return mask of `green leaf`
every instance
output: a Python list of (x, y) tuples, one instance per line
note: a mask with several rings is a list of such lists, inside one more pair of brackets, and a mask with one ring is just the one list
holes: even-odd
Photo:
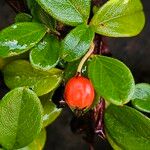
[(88, 73), (89, 77), (93, 83), (96, 91), (101, 96), (106, 100), (114, 104), (118, 105), (122, 105), (128, 102), (131, 98), (134, 92), (135, 86), (133, 77), (130, 71), (125, 64), (124, 64), (118, 60), (111, 58), (103, 56), (93, 56), (93, 57), (90, 63), (89, 62)]
[(76, 60), (80, 58), (87, 52), (94, 37), (94, 33), (93, 30), (87, 25), (83, 24), (78, 26), (70, 32), (65, 38), (62, 44), (62, 58), (67, 61), (70, 62)]
[(140, 0), (110, 0), (105, 4), (104, 4), (94, 16), (92, 19), (90, 24), (94, 29), (96, 33), (108, 36), (115, 37), (127, 37), (134, 36), (140, 33), (144, 26), (145, 22), (145, 17), (143, 12), (143, 8), (141, 3)]
[(56, 118), (57, 120), (57, 117), (61, 114), (62, 110), (63, 109), (58, 109), (55, 104), (51, 101), (52, 93), (45, 95), (41, 97), (40, 96), (41, 102), (42, 104), (44, 109), (43, 122), (43, 127), (45, 127), (49, 125), (55, 121)]
[(39, 99), (36, 94), (32, 91), (28, 89), (21, 87), (22, 88), (17, 88), (11, 91), (7, 94), (4, 97), (0, 103), (0, 144), (5, 148), (10, 150), (11, 149), (16, 149), (21, 148), (27, 145), (33, 141), (40, 132), (40, 131), (42, 127), (42, 121), (43, 111), (42, 106)]
[(55, 31), (56, 31), (55, 27), (56, 29), (56, 20), (53, 18), (48, 14), (37, 4), (34, 8), (33, 10), (32, 8), (32, 14), (34, 18), (34, 20), (33, 21), (42, 23), (46, 25), (50, 30)]
[(132, 98), (132, 102), (133, 106), (141, 111), (143, 111), (149, 113), (150, 113), (150, 85), (146, 83), (139, 83), (141, 84), (136, 84), (135, 88), (135, 92)]
[(55, 18), (60, 21), (61, 21), (66, 24), (75, 26), (82, 23), (87, 22), (89, 16), (90, 10), (90, 8), (91, 0), (60, 0), (62, 1), (54, 0), (36, 0), (42, 8)]
[[(70, 62), (65, 66), (64, 77), (63, 77), (65, 82), (69, 81), (68, 80), (76, 75), (78, 66), (81, 60), (80, 59), (72, 62)], [(87, 76), (87, 65), (88, 67), (87, 63), (90, 61), (87, 61), (83, 66), (81, 72), (83, 76)]]
[(44, 38), (44, 39), (33, 48), (30, 54), (30, 61), (33, 66), (33, 67), (44, 70), (48, 70), (56, 66), (59, 60), (60, 45), (58, 39), (55, 37), (51, 35), (52, 36), (48, 35)]
[(80, 60), (76, 60), (78, 61), (71, 62), (66, 65), (64, 73), (64, 79), (66, 83), (70, 78), (71, 78), (76, 75), (77, 71), (77, 68), (79, 64)]
[(43, 129), (33, 142), (29, 145), (23, 148), (17, 150), (42, 150), (44, 147), (46, 140), (46, 131), (47, 130)]
[(36, 45), (44, 36), (46, 34), (46, 30), (47, 30), (44, 25), (36, 23), (29, 22), (25, 22), (23, 23), (18, 23), (14, 24), (11, 26), (5, 29), (0, 32), (0, 57), (8, 57), (21, 54), (22, 53), (30, 49)]
[(105, 119), (104, 119), (106, 135), (112, 147), (116, 150), (149, 150), (150, 146), (150, 119), (145, 116), (139, 112), (134, 109), (127, 106), (120, 107), (112, 105), (110, 105), (105, 112)]
[(31, 10), (34, 8), (37, 3), (35, 0), (26, 0), (28, 8)]
[(28, 7), (30, 8), (32, 16), (33, 16), (33, 21), (42, 23), (44, 24), (49, 28), (54, 31), (55, 31), (56, 24), (56, 20), (53, 18), (43, 10), (35, 0), (27, 0)]
[(26, 13), (21, 13), (17, 14), (15, 18), (15, 22), (31, 22), (32, 20), (32, 16)]
[(28, 60), (29, 58), (29, 51), (26, 52), (19, 55), (14, 56), (5, 58), (0, 58), (0, 70), (3, 70), (4, 67), (11, 62), (18, 59), (24, 59)]
[(26, 87), (30, 88), (39, 96), (43, 95), (48, 93), (58, 86), (62, 79), (62, 71), (58, 69), (54, 68), (49, 71), (42, 71), (34, 69), (27, 61), (23, 60), (16, 60), (7, 65), (4, 69), (4, 79), (7, 86), (11, 89), (18, 87), (26, 86)]

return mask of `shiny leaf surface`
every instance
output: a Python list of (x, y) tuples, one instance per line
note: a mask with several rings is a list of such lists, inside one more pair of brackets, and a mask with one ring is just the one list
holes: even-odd
[(58, 86), (62, 79), (62, 71), (54, 68), (48, 71), (42, 71), (34, 69), (27, 61), (23, 60), (16, 60), (7, 65), (4, 69), (4, 79), (7, 86), (11, 89), (18, 87), (26, 86), (26, 87), (30, 88), (39, 96), (43, 95), (48, 93)]
[(143, 8), (140, 0), (110, 0), (105, 4), (104, 4), (94, 16), (91, 21), (90, 25), (94, 28), (95, 32), (103, 35), (115, 37), (127, 37), (134, 36), (140, 33), (143, 28), (145, 23), (145, 19), (143, 11)]
[(17, 150), (43, 150), (46, 140), (46, 131), (47, 130), (43, 129), (33, 142), (27, 146), (23, 148)]
[(58, 39), (55, 37), (51, 35), (52, 36), (48, 35), (45, 38), (33, 48), (30, 54), (30, 61), (33, 67), (38, 68), (36, 69), (48, 70), (56, 66), (59, 60), (60, 45)]
[(15, 20), (16, 24), (18, 22), (31, 22), (32, 20), (32, 16), (26, 13), (20, 13), (16, 15)]
[(66, 24), (75, 26), (84, 22), (87, 22), (89, 16), (90, 10), (90, 6), (91, 0), (60, 0), (62, 1), (54, 0), (36, 0), (42, 8), (55, 18), (60, 21), (61, 21)]
[(43, 111), (42, 106), (39, 99), (36, 94), (32, 91), (28, 89), (24, 88), (20, 87), (22, 88), (17, 88), (11, 91), (7, 94), (4, 97), (0, 103), (0, 143), (4, 148), (9, 149), (16, 149), (21, 148), (31, 143), (34, 139), (39, 134), (42, 127), (42, 121)]
[(88, 71), (88, 75), (91, 80), (92, 81), (96, 91), (101, 96), (106, 100), (114, 104), (118, 105), (122, 105), (128, 102), (131, 98), (134, 92), (135, 86), (133, 77), (130, 71), (125, 64), (124, 64), (118, 60), (111, 58), (103, 56), (93, 56), (93, 57), (90, 63), (89, 64)]
[(132, 98), (132, 103), (134, 107), (140, 110), (145, 112), (150, 113), (150, 85), (146, 83), (139, 83), (141, 84), (137, 84), (135, 87), (135, 92)]
[(36, 23), (29, 22), (25, 22), (23, 23), (18, 23), (14, 24), (11, 26), (5, 29), (0, 32), (0, 57), (8, 57), (21, 54), (22, 53), (30, 49), (36, 45), (44, 36), (47, 30), (44, 25)]
[(32, 16), (33, 16), (33, 21), (35, 22), (39, 22), (44, 24), (51, 30), (55, 30), (56, 24), (56, 20), (53, 18), (43, 10), (35, 0), (31, 1), (32, 0), (27, 0), (28, 7), (30, 8)]
[(62, 44), (62, 58), (67, 61), (70, 62), (78, 59), (82, 57), (88, 50), (94, 37), (94, 33), (92, 29), (88, 26), (83, 24), (78, 26), (69, 33), (64, 40)]
[(120, 107), (112, 105), (110, 105), (105, 112), (105, 129), (108, 140), (113, 148), (113, 149), (118, 150), (149, 150), (150, 144), (150, 119), (145, 116), (136, 110), (127, 106)]
[(57, 117), (61, 114), (62, 110), (63, 109), (58, 109), (55, 104), (51, 101), (51, 97), (52, 95), (51, 93), (46, 95), (45, 95), (41, 97), (40, 97), (42, 105), (43, 105), (44, 112), (43, 119), (43, 127), (45, 127), (49, 125), (55, 121), (56, 118), (57, 120)]

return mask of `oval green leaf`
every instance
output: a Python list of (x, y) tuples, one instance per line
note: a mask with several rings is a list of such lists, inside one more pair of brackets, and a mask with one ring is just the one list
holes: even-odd
[(54, 36), (47, 35), (44, 39), (33, 48), (30, 54), (30, 61), (33, 67), (38, 68), (36, 69), (48, 70), (56, 66), (59, 60), (60, 45), (58, 39)]
[(90, 25), (94, 28), (95, 32), (104, 35), (114, 37), (127, 37), (134, 36), (140, 33), (143, 28), (145, 23), (145, 19), (142, 5), (140, 1), (141, 0), (110, 0), (105, 4), (104, 4), (94, 16), (91, 21)]
[(4, 69), (4, 79), (7, 86), (11, 89), (18, 87), (26, 86), (26, 87), (30, 88), (39, 96), (43, 95), (48, 93), (58, 86), (62, 79), (62, 74), (63, 72), (61, 70), (54, 68), (48, 71), (43, 71), (37, 70), (33, 68), (32, 67), (28, 61), (22, 60), (16, 60), (18, 61), (14, 61), (7, 65)]
[(32, 20), (32, 16), (26, 13), (21, 13), (17, 14), (15, 18), (15, 22), (31, 22)]
[(45, 95), (41, 97), (40, 98), (41, 102), (43, 106), (44, 111), (43, 120), (43, 127), (46, 127), (55, 121), (60, 114), (61, 114), (62, 110), (63, 109), (58, 109), (55, 104), (51, 101), (52, 94), (51, 93), (46, 95)]
[(27, 4), (30, 10), (33, 17), (33, 21), (38, 22), (39, 22), (46, 25), (49, 29), (55, 31), (56, 24), (56, 20), (53, 18), (40, 7), (38, 3), (34, 0), (34, 1), (29, 0), (25, 0), (27, 1)]
[(23, 148), (17, 150), (43, 150), (46, 140), (46, 131), (47, 130), (43, 129), (33, 142), (27, 146)]
[(3, 70), (4, 67), (11, 62), (16, 60), (19, 59), (24, 59), (28, 60), (29, 58), (29, 51), (26, 52), (19, 55), (5, 58), (0, 58), (0, 70)]
[(30, 49), (36, 45), (44, 36), (46, 34), (46, 30), (47, 30), (45, 26), (41, 24), (29, 22), (25, 22), (23, 23), (18, 23), (14, 24), (11, 26), (5, 29), (0, 32), (0, 57), (9, 57), (11, 56), (18, 55)]
[(76, 60), (80, 58), (87, 52), (94, 37), (94, 33), (93, 30), (87, 25), (83, 24), (78, 26), (70, 32), (65, 38), (62, 44), (62, 58), (67, 61), (70, 62)]
[(48, 13), (58, 20), (61, 21), (66, 24), (75, 26), (84, 22), (87, 22), (89, 16), (90, 10), (91, 0), (60, 0), (62, 1), (54, 0), (36, 0), (43, 9)]
[(39, 99), (36, 94), (32, 91), (28, 89), (21, 87), (22, 88), (17, 88), (11, 91), (7, 94), (4, 97), (0, 103), (0, 143), (4, 148), (9, 149), (16, 149), (21, 148), (31, 143), (36, 137), (39, 134), (42, 127), (42, 121), (43, 111), (42, 106)]
[(135, 88), (135, 92), (132, 98), (132, 102), (133, 106), (141, 111), (143, 111), (149, 113), (150, 113), (150, 85), (146, 83), (139, 83), (141, 84), (136, 84)]
[(111, 105), (107, 108), (107, 109), (105, 113), (105, 119), (104, 119), (106, 135), (112, 147), (116, 150), (149, 150), (150, 146), (150, 119), (145, 116), (139, 112), (134, 109), (127, 106), (119, 107)]
[(125, 64), (124, 64), (118, 60), (111, 58), (103, 56), (93, 56), (93, 57), (89, 64), (88, 71), (88, 75), (94, 85), (95, 89), (99, 95), (103, 97), (106, 100), (114, 104), (118, 105), (122, 105), (128, 102), (131, 98), (134, 92), (135, 86), (134, 80), (132, 75), (130, 71)]

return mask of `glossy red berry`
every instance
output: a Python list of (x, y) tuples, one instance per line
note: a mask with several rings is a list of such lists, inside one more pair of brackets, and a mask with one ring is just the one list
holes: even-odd
[(70, 107), (80, 109), (89, 108), (93, 102), (94, 98), (94, 89), (92, 84), (90, 80), (84, 77), (80, 76), (76, 76), (76, 77), (71, 78), (66, 85), (65, 89), (64, 96), (66, 102)]

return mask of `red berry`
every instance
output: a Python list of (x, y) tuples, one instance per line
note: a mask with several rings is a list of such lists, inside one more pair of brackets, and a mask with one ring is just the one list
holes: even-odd
[(71, 78), (66, 85), (65, 89), (64, 96), (66, 102), (70, 107), (80, 109), (89, 108), (93, 102), (94, 98), (94, 89), (92, 84), (90, 80), (84, 77), (80, 76), (76, 76), (76, 77)]

